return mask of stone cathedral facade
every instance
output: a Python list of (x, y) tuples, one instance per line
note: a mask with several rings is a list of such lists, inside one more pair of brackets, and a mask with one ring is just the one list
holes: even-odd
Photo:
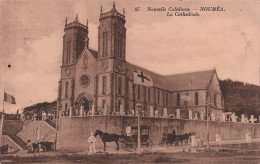
[[(210, 112), (218, 115), (222, 112), (223, 106), (223, 99), (218, 80), (217, 74), (215, 69), (204, 71), (173, 75), (162, 75), (154, 73), (148, 70), (130, 63), (125, 60), (126, 55), (126, 41), (125, 14), (119, 14), (114, 5), (110, 11), (103, 13), (101, 8), (98, 31), (98, 51), (94, 50), (89, 47), (88, 28), (88, 24), (84, 25), (79, 22), (77, 16), (73, 22), (68, 23), (66, 18), (63, 39), (63, 50), (61, 72), (61, 77), (58, 84), (59, 88), (58, 93), (58, 106), (62, 116), (68, 115), (71, 109), (71, 116), (78, 116), (80, 109), (83, 109), (83, 115), (87, 115), (91, 109), (97, 114), (114, 114), (122, 110), (124, 114), (133, 114), (137, 104), (141, 104), (145, 115), (153, 116), (155, 111), (158, 116), (163, 116), (166, 110), (168, 115), (175, 113), (177, 108), (181, 111), (191, 110), (195, 112), (202, 113), (206, 113), (206, 105), (210, 106)], [(138, 79), (142, 83), (137, 83)]]

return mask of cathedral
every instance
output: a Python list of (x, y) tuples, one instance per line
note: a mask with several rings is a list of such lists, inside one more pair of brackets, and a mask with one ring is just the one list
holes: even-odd
[(58, 83), (58, 106), (61, 116), (85, 116), (89, 114), (98, 115), (102, 114), (105, 115), (117, 114), (122, 115), (135, 115), (137, 103), (141, 107), (144, 116), (158, 117), (162, 117), (166, 115), (166, 117), (176, 117), (176, 110), (181, 111), (181, 117), (186, 118), (188, 111), (197, 112), (200, 117), (204, 116), (208, 107), (210, 113), (220, 115), (224, 107), (223, 98), (220, 88), (217, 74), (215, 69), (189, 73), (172, 75), (161, 75), (150, 71), (146, 69), (128, 62), (125, 60), (126, 54), (126, 42), (125, 13), (122, 14), (118, 12), (114, 3), (112, 9), (107, 12), (102, 12), (102, 7), (99, 19), (98, 36), (98, 50), (94, 50), (89, 47), (88, 28), (88, 22), (86, 25), (79, 23), (77, 15), (73, 22), (68, 23), (66, 18), (63, 39), (63, 50), (61, 72), (61, 77)]

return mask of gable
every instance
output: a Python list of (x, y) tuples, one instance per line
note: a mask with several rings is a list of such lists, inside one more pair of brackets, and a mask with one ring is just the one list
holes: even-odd
[(211, 81), (209, 85), (209, 88), (208, 89), (215, 92), (216, 93), (222, 94), (221, 93), (221, 91), (219, 82), (218, 77), (216, 71), (212, 77)]
[[(88, 59), (87, 60), (87, 64), (86, 62), (87, 65), (92, 63), (96, 61), (97, 55), (97, 51), (92, 50), (90, 49), (84, 48), (83, 50), (76, 61), (75, 64), (79, 64), (77, 63), (82, 62), (82, 66), (84, 64), (84, 60)], [(85, 58), (86, 57), (88, 58)]]

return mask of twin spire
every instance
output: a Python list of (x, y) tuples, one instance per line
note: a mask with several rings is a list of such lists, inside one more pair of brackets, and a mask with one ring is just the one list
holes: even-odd
[[(78, 14), (76, 14), (75, 20), (73, 22), (79, 23), (78, 16)], [(113, 6), (112, 11), (116, 11), (115, 6), (115, 1), (113, 1)], [(103, 12), (102, 11), (102, 7), (101, 5), (100, 14), (100, 16)], [(65, 25), (67, 25), (67, 16), (65, 20)], [(123, 15), (125, 15), (125, 10), (123, 7)], [(88, 28), (88, 20), (87, 18), (86, 25)]]

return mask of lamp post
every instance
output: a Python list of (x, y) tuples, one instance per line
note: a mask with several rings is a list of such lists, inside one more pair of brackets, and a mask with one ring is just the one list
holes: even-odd
[(138, 119), (138, 140), (137, 138), (138, 146), (138, 154), (141, 154), (141, 143), (140, 128), (140, 114), (142, 107), (142, 105), (141, 104), (137, 104), (136, 106)]
[(207, 119), (207, 148), (209, 148), (209, 114), (210, 100), (209, 95), (207, 95), (206, 105)]

